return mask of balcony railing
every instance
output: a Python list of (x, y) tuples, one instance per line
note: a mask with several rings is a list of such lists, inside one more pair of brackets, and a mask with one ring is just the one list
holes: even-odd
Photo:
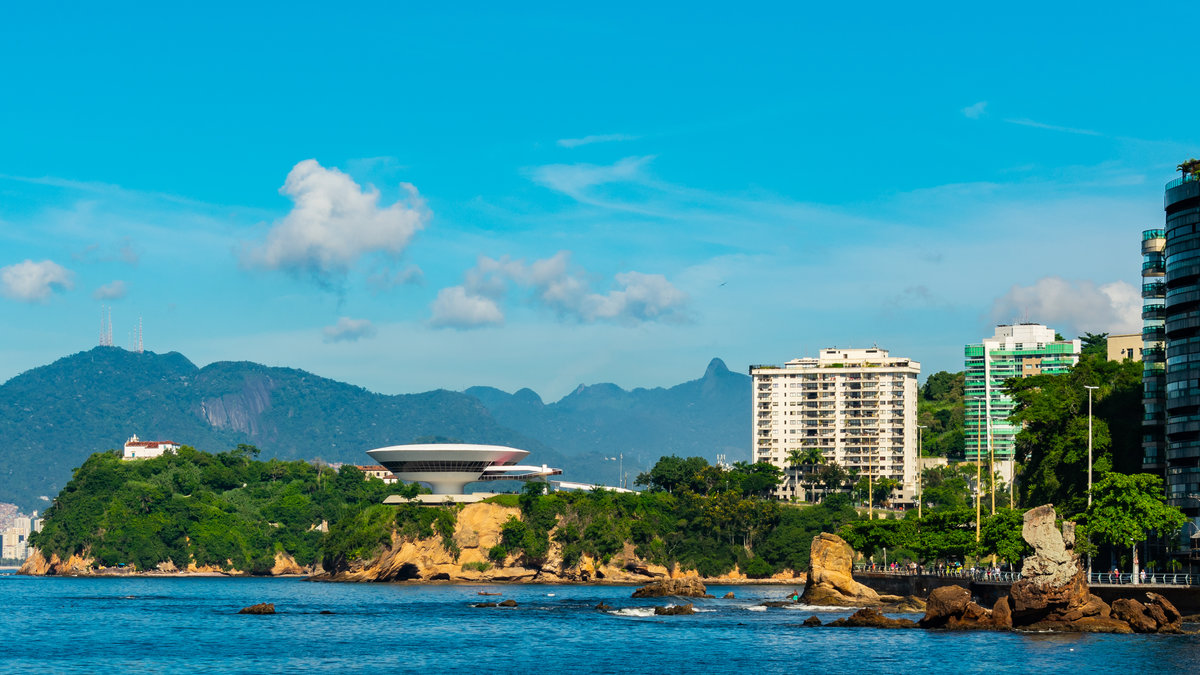
[(1142, 298), (1153, 297), (1165, 297), (1165, 283), (1150, 283), (1142, 285)]
[(1188, 174), (1173, 180), (1167, 183), (1164, 189), (1168, 190), (1173, 188), (1178, 187), (1186, 182), (1200, 182), (1200, 174)]
[(1142, 235), (1144, 241), (1155, 239), (1165, 238), (1165, 229), (1151, 229), (1143, 231)]

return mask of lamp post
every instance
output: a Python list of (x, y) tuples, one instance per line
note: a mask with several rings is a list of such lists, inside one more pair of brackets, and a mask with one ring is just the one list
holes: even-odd
[[(1086, 385), (1083, 387), (1088, 390), (1088, 456), (1087, 479), (1087, 502), (1089, 513), (1092, 503), (1092, 492), (1093, 480), (1092, 475), (1093, 453), (1093, 420), (1092, 413), (1093, 391), (1099, 387)], [(1088, 571), (1089, 579), (1092, 572), (1092, 558), (1089, 552), (1088, 561)]]
[[(873, 473), (874, 465), (873, 458), (874, 452), (868, 456), (868, 491), (869, 519), (874, 520), (873, 501)], [(864, 428), (864, 449), (869, 448), (867, 441), (869, 435)]]
[(918, 515), (919, 520), (922, 516), (923, 496), (922, 458), (923, 454), (922, 435), (922, 430), (928, 427), (925, 425), (918, 425), (917, 469)]

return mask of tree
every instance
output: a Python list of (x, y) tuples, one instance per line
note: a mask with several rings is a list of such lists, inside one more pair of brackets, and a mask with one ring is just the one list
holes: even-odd
[(1097, 386), (1093, 400), (1093, 471), (1098, 474), (1121, 468), (1140, 467), (1141, 364), (1133, 361), (1108, 361), (1100, 355), (1083, 356), (1066, 374), (1009, 379), (1004, 387), (1016, 404), (1011, 419), (1024, 425), (1016, 440), (1018, 459), (1024, 463), (1021, 485), (1021, 502), (1027, 504), (1054, 503), (1064, 513), (1080, 513), (1086, 505), (1088, 439), (1088, 386)]
[(685, 459), (673, 455), (660, 458), (649, 472), (639, 474), (635, 480), (636, 484), (646, 486), (652, 491), (664, 491), (668, 493), (674, 493), (678, 488), (691, 486), (697, 474), (709, 466), (707, 461), (699, 457), (693, 457)]
[(1107, 358), (1107, 339), (1109, 335), (1108, 332), (1095, 334), (1086, 331), (1085, 334), (1079, 337), (1082, 343), (1081, 352), (1081, 356), (1097, 356), (1101, 358)]
[(1023, 519), (1023, 510), (1002, 508), (993, 515), (985, 517), (981, 524), (980, 542), (978, 554), (982, 556), (995, 555), (1013, 565), (1020, 563), (1032, 550), (1022, 537)]
[(1153, 531), (1162, 536), (1172, 536), (1185, 524), (1186, 518), (1177, 508), (1165, 505), (1162, 479), (1156, 475), (1143, 473), (1130, 475), (1108, 472), (1093, 487), (1093, 503), (1086, 513), (1086, 531), (1094, 541), (1118, 547), (1135, 547), (1137, 543), (1145, 541)]

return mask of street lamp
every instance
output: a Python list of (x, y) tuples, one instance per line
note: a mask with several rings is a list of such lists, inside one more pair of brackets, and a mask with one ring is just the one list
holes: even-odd
[[(1092, 411), (1093, 391), (1099, 387), (1086, 385), (1083, 387), (1088, 390), (1088, 441), (1087, 494), (1087, 503), (1090, 517), (1090, 510), (1092, 503), (1092, 490), (1093, 480), (1092, 475), (1093, 453), (1093, 422)], [(1089, 552), (1088, 559), (1088, 571), (1089, 579), (1092, 572), (1092, 557)]]
[(922, 517), (923, 490), (922, 461), (923, 452), (922, 437), (922, 430), (929, 427), (925, 425), (918, 425), (917, 472), (918, 504), (918, 518)]

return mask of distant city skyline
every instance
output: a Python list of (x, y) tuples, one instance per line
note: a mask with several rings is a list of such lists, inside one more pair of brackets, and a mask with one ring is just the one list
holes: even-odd
[(0, 54), (9, 64), (0, 92), (0, 381), (99, 343), (104, 307), (111, 307), (114, 345), (131, 348), (141, 318), (146, 351), (179, 351), (199, 365), (230, 359), (293, 367), (388, 394), (489, 385), (510, 391), (528, 386), (551, 402), (583, 383), (613, 382), (625, 388), (669, 386), (700, 377), (713, 356), (740, 372), (835, 347), (880, 347), (922, 362), (922, 375), (963, 369), (963, 348), (1000, 323), (1033, 320), (1072, 338), (1084, 332), (1140, 332), (1140, 232), (1163, 223), (1163, 188), (1179, 162), (1200, 154), (1200, 137), (1190, 111), (1200, 92), (1180, 85), (1177, 62), (1200, 9), (1181, 4), (1168, 20), (1156, 8), (1043, 6), (814, 8), (782, 4), (744, 11), (689, 4), (687, 11), (647, 6), (409, 9), (385, 4), (319, 12), (217, 4), (195, 10), (75, 7), (68, 16), (37, 5), (14, 7), (0, 29)]

